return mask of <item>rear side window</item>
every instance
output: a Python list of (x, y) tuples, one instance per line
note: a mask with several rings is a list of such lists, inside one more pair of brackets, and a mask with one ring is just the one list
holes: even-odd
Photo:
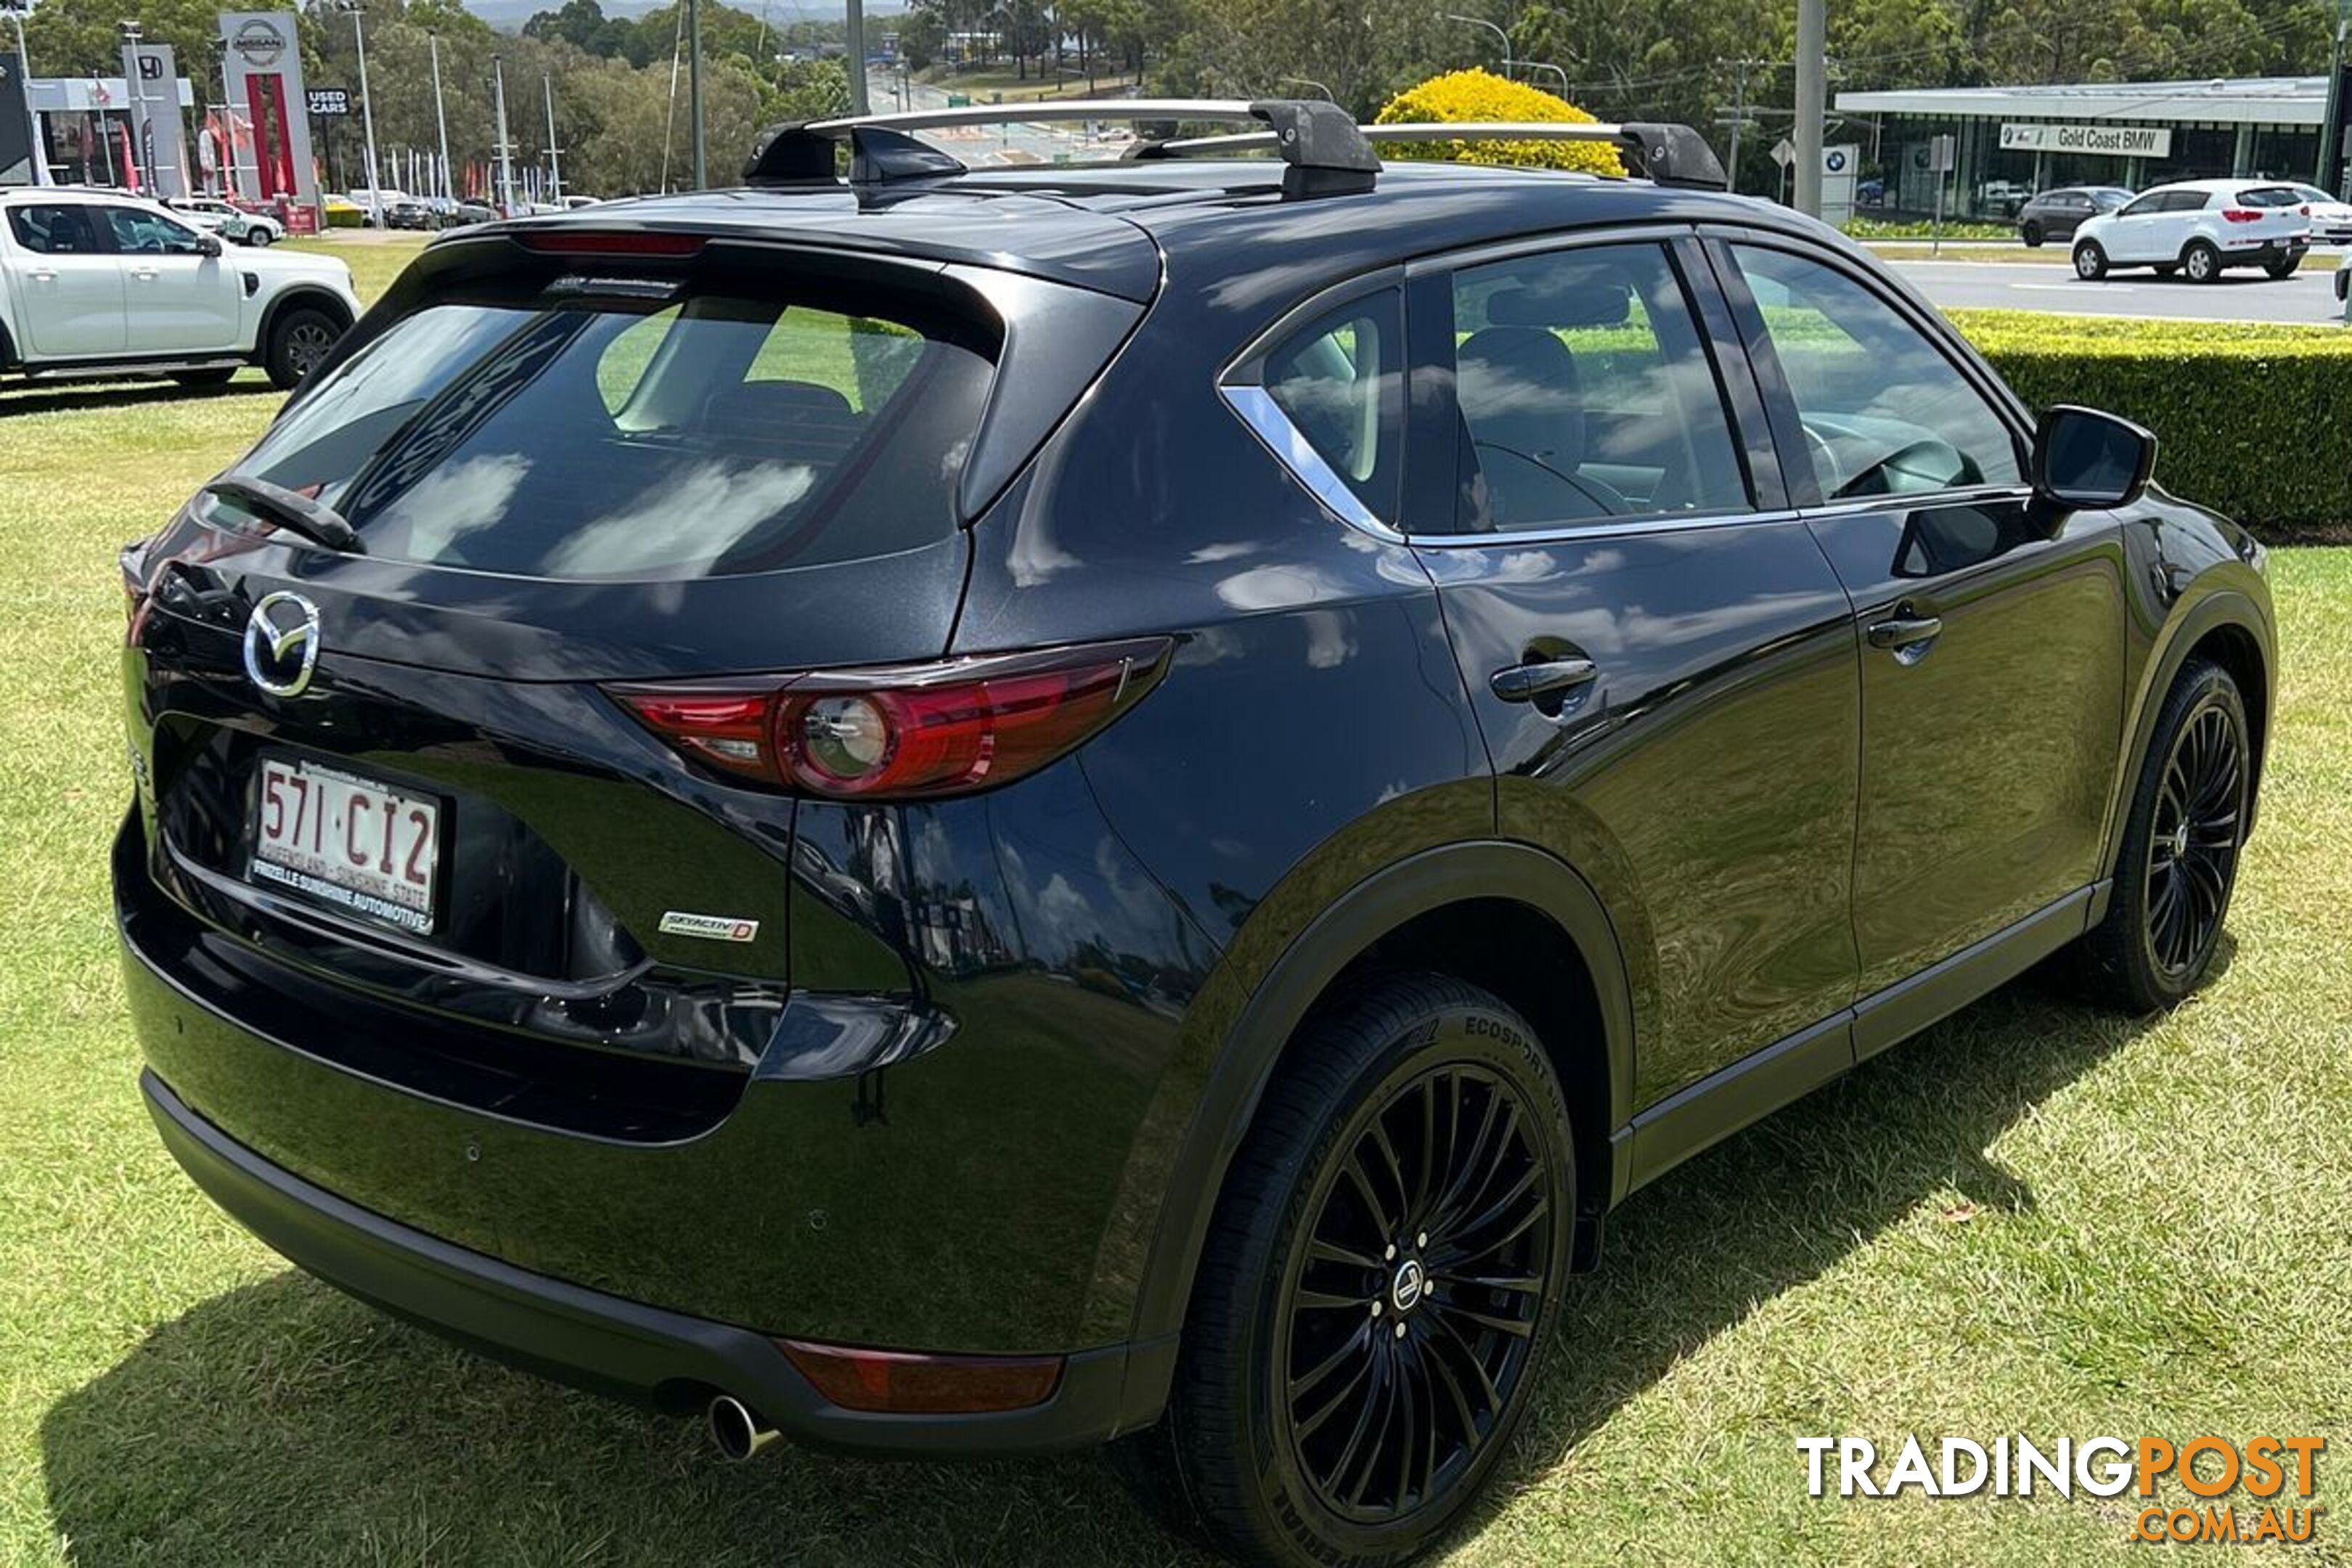
[(676, 580), (883, 555), (936, 542), (957, 527), (957, 488), (992, 377), (992, 344), (983, 331), (929, 302), (703, 290), (656, 308), (617, 300), (430, 306), (400, 321), (306, 394), (236, 470), (317, 498), (342, 512), (377, 557), (520, 576)]
[(1456, 393), (1467, 444), (1458, 526), (1464, 531), (1521, 531), (1648, 515), (1738, 510), (1750, 504), (1745, 477), (1698, 327), (1663, 247), (1643, 244), (1584, 247), (1506, 261), (1457, 273), (1453, 289)]
[(16, 241), (32, 252), (51, 255), (92, 254), (104, 250), (91, 218), (92, 208), (81, 204), (37, 205), (26, 204), (9, 206), (7, 218)]

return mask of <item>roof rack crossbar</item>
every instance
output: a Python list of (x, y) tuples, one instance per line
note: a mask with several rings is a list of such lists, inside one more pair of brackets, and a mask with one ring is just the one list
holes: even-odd
[(1711, 147), (1689, 126), (1661, 122), (1502, 121), (1359, 124), (1335, 105), (1319, 100), (1121, 99), (958, 106), (781, 124), (764, 132), (744, 173), (755, 185), (795, 185), (835, 183), (835, 148), (845, 141), (852, 151), (850, 183), (860, 185), (961, 174), (966, 167), (952, 155), (915, 140), (912, 132), (994, 125), (1102, 121), (1264, 126), (1229, 134), (1160, 138), (1139, 142), (1128, 156), (1153, 158), (1273, 146), (1286, 163), (1285, 187), (1290, 194), (1318, 195), (1369, 188), (1381, 166), (1373, 143), (1447, 141), (1603, 141), (1631, 153), (1644, 176), (1660, 184), (1723, 190), (1728, 184)]
[[(1370, 144), (1455, 141), (1551, 142), (1602, 142), (1632, 153), (1643, 176), (1663, 186), (1727, 190), (1728, 182), (1711, 147), (1688, 126), (1661, 122), (1504, 121), (1449, 122), (1418, 121), (1378, 123), (1359, 127), (1360, 134)], [(1176, 139), (1152, 143), (1139, 152), (1153, 157), (1208, 154), (1274, 145), (1270, 132), (1257, 132)]]
[(1312, 194), (1368, 185), (1381, 163), (1352, 119), (1327, 101), (1286, 100), (1130, 99), (964, 106), (779, 124), (763, 132), (743, 174), (755, 185), (831, 184), (835, 178), (835, 148), (845, 140), (852, 150), (852, 184), (961, 174), (966, 167), (950, 154), (916, 141), (910, 132), (1001, 124), (1115, 121), (1264, 124), (1264, 144), (1276, 147), (1297, 177), (1285, 181)]

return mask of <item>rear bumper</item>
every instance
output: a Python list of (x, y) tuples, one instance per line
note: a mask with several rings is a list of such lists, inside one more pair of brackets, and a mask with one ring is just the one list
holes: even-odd
[(1070, 1356), (1054, 1394), (1041, 1405), (1016, 1411), (974, 1415), (898, 1415), (844, 1410), (821, 1397), (772, 1340), (748, 1330), (645, 1305), (534, 1273), (443, 1241), (367, 1211), (273, 1164), (203, 1120), (151, 1070), (141, 1078), (147, 1105), (171, 1153), (213, 1201), (271, 1247), (328, 1284), (494, 1359), (592, 1391), (683, 1413), (721, 1391), (736, 1396), (794, 1440), (836, 1451), (906, 1455), (1045, 1453), (1105, 1440), (1130, 1425), (1120, 1415), (1130, 1347), (1105, 1347)]

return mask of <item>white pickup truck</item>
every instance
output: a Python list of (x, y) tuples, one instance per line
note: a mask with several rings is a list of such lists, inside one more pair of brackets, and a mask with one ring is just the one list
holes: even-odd
[(276, 247), (225, 253), (219, 236), (203, 232), (152, 201), (112, 192), (31, 186), (0, 194), (0, 374), (54, 380), (123, 375), (166, 375), (192, 386), (219, 384), (246, 364), (261, 365), (277, 386), (291, 389), (315, 367), (362, 310), (346, 266), (340, 259)]

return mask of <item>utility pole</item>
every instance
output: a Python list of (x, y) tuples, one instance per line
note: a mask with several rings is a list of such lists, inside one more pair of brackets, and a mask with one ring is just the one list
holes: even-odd
[(431, 60), (431, 68), (439, 143), (441, 195), (445, 200), (454, 200), (454, 172), (449, 163), (448, 142), (437, 46), (437, 33), (428, 34)]
[(1794, 206), (1805, 215), (1818, 218), (1821, 213), (1821, 188), (1826, 91), (1826, 0), (1798, 0), (1794, 69), (1795, 79), (1794, 168)]
[(866, 73), (866, 51), (863, 0), (846, 0), (845, 26), (845, 47), (851, 112), (856, 116), (870, 112), (869, 94)]
[(503, 83), (502, 57), (492, 55), (493, 77), (492, 81), (499, 165), (501, 216), (513, 216), (513, 173)]
[(560, 169), (560, 149), (558, 145), (551, 75), (542, 74), (545, 100), (548, 136), (548, 153), (551, 202), (559, 207), (562, 205), (562, 185)]
[(1726, 165), (1727, 188), (1736, 194), (1739, 167), (1739, 156), (1743, 132), (1749, 123), (1747, 95), (1750, 72), (1767, 68), (1770, 62), (1750, 58), (1741, 58), (1731, 63), (1735, 70), (1735, 100), (1728, 116), (1717, 119), (1717, 123), (1727, 125), (1730, 134), (1728, 155)]
[(2318, 165), (2314, 183), (2340, 198), (2344, 195), (2343, 159), (2341, 131), (2344, 115), (2343, 82), (2347, 25), (2352, 25), (2352, 0), (2339, 0), (2337, 22), (2334, 36), (2325, 101), (2326, 109), (2319, 142)]
[(703, 67), (698, 0), (685, 0), (688, 36), (689, 111), (692, 186), (698, 190), (708, 188), (706, 134), (703, 85)]

